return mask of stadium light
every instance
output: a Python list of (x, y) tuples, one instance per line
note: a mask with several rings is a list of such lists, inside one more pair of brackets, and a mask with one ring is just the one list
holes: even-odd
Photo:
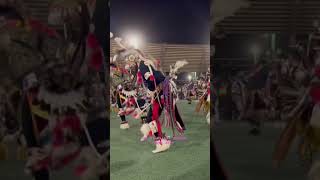
[(142, 40), (142, 39), (139, 35), (135, 34), (131, 33), (133, 34), (126, 35), (128, 36), (126, 38), (129, 44), (130, 45), (137, 49), (140, 48), (141, 48)]

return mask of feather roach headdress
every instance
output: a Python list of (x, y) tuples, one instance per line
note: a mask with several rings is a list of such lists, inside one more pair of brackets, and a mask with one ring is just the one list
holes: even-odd
[(179, 69), (188, 64), (189, 63), (185, 60), (181, 61), (177, 61), (174, 66), (170, 66), (170, 76), (174, 78), (175, 80), (177, 77), (176, 75)]

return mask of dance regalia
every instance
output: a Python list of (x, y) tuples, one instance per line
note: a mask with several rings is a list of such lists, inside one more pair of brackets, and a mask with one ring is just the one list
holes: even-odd
[[(91, 176), (99, 176), (108, 172), (107, 163), (107, 157), (109, 146), (107, 141), (108, 123), (106, 116), (105, 108), (100, 109), (96, 109), (89, 100), (93, 98), (87, 94), (95, 84), (90, 79), (94, 77), (85, 76), (85, 81), (91, 84), (78, 83), (79, 78), (74, 75), (83, 75), (82, 70), (97, 75), (96, 69), (90, 69), (98, 62), (102, 62), (103, 57), (101, 47), (91, 41), (97, 42), (92, 30), (83, 36), (78, 46), (83, 52), (82, 56), (77, 53), (73, 53), (73, 58), (60, 57), (61, 53), (71, 55), (66, 52), (60, 53), (66, 49), (58, 50), (59, 43), (47, 43), (51, 40), (57, 42), (61, 40), (65, 44), (73, 44), (69, 42), (67, 37), (62, 40), (55, 30), (36, 20), (27, 18), (18, 12), (14, 11), (15, 7), (19, 6), (18, 1), (7, 1), (3, 3), (15, 3), (9, 6), (1, 4), (1, 15), (8, 14), (12, 17), (17, 15), (20, 17), (5, 20), (5, 26), (1, 26), (2, 33), (8, 36), (7, 41), (0, 43), (8, 43), (7, 47), (11, 55), (10, 59), (13, 64), (18, 64), (19, 69), (9, 67), (12, 73), (10, 78), (19, 81), (27, 74), (31, 72), (42, 75), (37, 83), (30, 86), (24, 83), (24, 89), (21, 99), (21, 107), (16, 109), (17, 114), (19, 115), (17, 119), (22, 123), (22, 130), (26, 140), (26, 144), (29, 152), (27, 159), (26, 172), (31, 174), (35, 180), (46, 180), (50, 179), (49, 170), (62, 168), (73, 160), (85, 161), (86, 165), (79, 162), (75, 170), (76, 174), (83, 178), (91, 178)], [(71, 60), (71, 62), (65, 62), (64, 67), (69, 67), (60, 73), (55, 73), (60, 75), (60, 82), (52, 83), (56, 76), (50, 76), (48, 71), (43, 73), (42, 70), (47, 69), (46, 67), (52, 59), (56, 64), (58, 60)], [(77, 81), (77, 86), (71, 85)], [(82, 7), (82, 13), (86, 9)], [(3, 33), (4, 29), (9, 33)], [(55, 66), (61, 70), (61, 66)], [(13, 37), (9, 35), (16, 33)], [(85, 56), (86, 54), (88, 58), (81, 58)], [(65, 71), (72, 72), (66, 74)], [(74, 9), (79, 10), (78, 6)], [(102, 95), (98, 98), (103, 99)], [(70, 86), (73, 88), (64, 88)], [(45, 46), (49, 44), (49, 48)], [(22, 62), (27, 59), (28, 61)]]
[(202, 77), (198, 80), (198, 91), (200, 95), (199, 98), (199, 102), (198, 102), (195, 110), (196, 112), (200, 112), (201, 107), (203, 107), (203, 111), (207, 114), (209, 112), (210, 106), (210, 99), (210, 81), (208, 73), (206, 78)]
[[(267, 65), (260, 63), (261, 64), (257, 64), (253, 70), (253, 72), (249, 75), (247, 87), (248, 93), (248, 100), (246, 104), (245, 114), (244, 115), (249, 122), (253, 127), (249, 134), (255, 135), (259, 135), (260, 134), (261, 124), (261, 117), (258, 116), (266, 116), (264, 115), (267, 109), (266, 98), (266, 90), (265, 90), (269, 73)], [(260, 113), (255, 113), (258, 112)]]
[(210, 78), (207, 85), (207, 92), (206, 103), (207, 101), (208, 111), (206, 117), (208, 124), (210, 124), (210, 118), (211, 118), (210, 114), (211, 110), (210, 106), (211, 96), (210, 97), (211, 93), (210, 84)]
[(137, 93), (136, 91), (132, 91), (128, 92), (121, 88), (117, 94), (118, 95), (117, 100), (117, 104), (120, 109), (120, 112), (119, 110), (118, 114), (121, 118), (122, 122), (121, 125), (124, 125), (129, 123), (125, 120), (125, 116), (132, 115), (134, 119), (142, 118), (141, 119), (141, 121), (143, 124), (146, 119), (146, 110), (149, 105), (148, 99), (145, 97), (140, 97)]
[[(37, 180), (46, 180), (50, 179), (50, 172), (61, 169), (74, 162), (76, 165), (74, 169), (74, 174), (79, 177), (85, 179), (89, 179), (98, 177), (101, 179), (105, 177), (108, 172), (108, 162), (109, 148), (108, 135), (109, 125), (105, 108), (104, 87), (100, 79), (99, 74), (101, 70), (103, 59), (103, 52), (93, 32), (94, 28), (90, 23), (90, 31), (86, 35), (81, 34), (81, 39), (75, 49), (74, 43), (67, 41), (69, 48), (63, 49), (52, 49), (57, 53), (56, 57), (51, 57), (54, 61), (47, 62), (41, 66), (42, 70), (46, 70), (45, 73), (34, 70), (34, 74), (39, 74), (36, 83), (25, 83), (21, 111), (22, 111), (21, 120), (23, 127), (23, 132), (26, 138), (29, 153), (25, 171), (30, 174)], [(30, 81), (26, 78), (26, 82)]]
[(127, 81), (134, 81), (128, 76), (130, 76), (129, 72), (118, 67), (113, 62), (112, 67), (112, 85), (116, 88), (115, 92), (116, 104), (119, 110), (118, 115), (121, 119), (120, 129), (127, 129), (129, 128), (129, 124), (127, 120), (126, 121), (126, 116), (131, 115), (136, 119), (140, 118), (143, 124), (146, 118), (146, 108), (149, 104), (147, 99), (143, 94), (143, 89), (141, 90), (138, 86), (134, 87), (134, 85), (128, 85)]
[(190, 83), (186, 85), (186, 98), (188, 102), (188, 104), (191, 104), (193, 98), (194, 100), (197, 96), (197, 92), (198, 90), (197, 88), (197, 84), (194, 82), (190, 82)]
[[(122, 107), (122, 103), (125, 101), (125, 97), (124, 94), (121, 93), (122, 89), (123, 77), (123, 70), (118, 67), (117, 66), (115, 63), (111, 63), (110, 66), (110, 72), (111, 72), (110, 76), (112, 97), (112, 104), (113, 102), (115, 109), (116, 107), (115, 112), (117, 112), (118, 113)], [(126, 123), (125, 117), (123, 116), (121, 116), (122, 122), (124, 122)]]
[(240, 78), (236, 78), (232, 84), (231, 95), (232, 93), (232, 100), (235, 105), (238, 117), (237, 119), (240, 120), (242, 119), (245, 106), (245, 94), (244, 85)]
[[(115, 59), (125, 60), (125, 66), (131, 68), (137, 69), (137, 72), (131, 71), (136, 73), (137, 79), (138, 84), (143, 82), (143, 86), (148, 95), (149, 98), (151, 98), (151, 104), (147, 114), (146, 122), (142, 125), (141, 129), (140, 129), (143, 135), (141, 139), (142, 141), (146, 139), (150, 134), (154, 135), (155, 139), (156, 148), (152, 153), (157, 153), (168, 150), (171, 145), (171, 141), (162, 131), (162, 124), (172, 128), (174, 139), (179, 138), (176, 135), (176, 130), (181, 134), (184, 132), (185, 128), (184, 124), (180, 115), (178, 111), (176, 103), (177, 97), (177, 89), (176, 85), (173, 81), (176, 77), (177, 70), (188, 63), (185, 61), (177, 61), (174, 67), (170, 66), (170, 74), (166, 77), (161, 71), (157, 70), (154, 61), (148, 58), (139, 50), (129, 46), (128, 43), (117, 37), (113, 40), (123, 49), (121, 53), (116, 55), (114, 58)], [(165, 121), (160, 122), (159, 118), (163, 110), (165, 110)]]
[[(80, 176), (85, 177), (100, 175), (106, 173), (106, 152), (108, 148), (106, 133), (107, 127), (106, 112), (97, 112), (88, 100), (92, 99), (85, 94), (85, 86), (81, 83), (75, 88), (67, 90), (60, 87), (56, 84), (51, 82), (50, 86), (40, 83), (31, 87), (26, 89), (23, 97), (22, 114), (23, 130), (26, 137), (27, 143), (29, 150), (29, 156), (26, 168), (26, 172), (34, 174), (35, 177), (41, 179), (49, 179), (49, 170), (57, 170), (62, 168), (74, 161), (79, 161), (75, 169), (75, 173)], [(83, 160), (86, 164), (80, 163)], [(92, 110), (95, 111), (93, 115)]]
[(140, 61), (139, 66), (139, 71), (143, 79), (144, 84), (148, 91), (152, 92), (152, 107), (150, 107), (147, 117), (146, 122), (141, 129), (144, 137), (148, 136), (150, 129), (156, 138), (156, 149), (152, 152), (156, 153), (164, 151), (169, 149), (171, 143), (162, 132), (161, 124), (159, 118), (164, 108), (166, 110), (166, 114), (167, 122), (172, 128), (176, 128), (180, 134), (185, 130), (185, 126), (179, 113), (176, 105), (174, 101), (173, 93), (171, 87), (169, 77), (165, 77), (162, 72), (156, 70), (150, 65), (146, 65), (144, 61)]
[[(311, 81), (306, 81), (309, 83), (307, 87), (300, 85), (300, 89), (286, 88), (282, 87), (282, 95), (292, 96), (290, 97), (296, 98), (296, 103), (292, 103), (287, 105), (289, 111), (286, 115), (288, 122), (285, 128), (282, 132), (280, 137), (276, 145), (274, 154), (273, 155), (274, 166), (279, 166), (281, 161), (285, 159), (288, 153), (291, 146), (296, 138), (300, 139), (299, 140), (298, 150), (301, 160), (311, 162), (313, 161), (313, 153), (320, 153), (320, 124), (319, 117), (320, 90), (319, 86), (320, 80), (320, 66), (316, 65), (315, 69), (313, 72)], [(319, 172), (319, 166), (317, 171)], [(284, 81), (288, 84), (290, 83)], [(295, 90), (296, 92), (292, 91)]]
[(198, 92), (202, 93), (201, 94), (199, 98), (199, 103), (198, 101), (195, 111), (199, 113), (202, 107), (203, 111), (206, 115), (206, 119), (209, 125), (210, 123), (210, 77), (208, 72), (206, 75), (206, 77), (201, 76), (198, 82)]

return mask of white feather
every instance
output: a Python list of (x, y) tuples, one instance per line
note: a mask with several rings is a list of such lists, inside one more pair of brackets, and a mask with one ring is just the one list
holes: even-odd
[(114, 40), (118, 45), (119, 46), (124, 49), (127, 49), (125, 45), (122, 43), (122, 39), (118, 37), (117, 36)]
[(123, 95), (124, 94), (128, 97), (132, 96), (136, 96), (137, 92), (135, 90), (129, 91), (122, 90)]
[(48, 104), (50, 104), (52, 109), (60, 109), (66, 107), (70, 107), (76, 109), (78, 109), (77, 106), (78, 105), (82, 104), (82, 102), (85, 98), (83, 92), (79, 91), (71, 91), (67, 93), (61, 94), (53, 93), (48, 91), (44, 88), (40, 88), (38, 95), (38, 99), (41, 100), (42, 100)]
[(181, 61), (177, 61), (174, 67), (174, 71), (177, 72), (178, 70), (179, 69), (184, 66), (188, 64), (189, 63), (185, 60)]
[(185, 60), (181, 61), (177, 61), (173, 67), (171, 65), (170, 68), (170, 76), (175, 77), (176, 77), (175, 75), (178, 71), (179, 69), (188, 64), (189, 63)]
[(113, 60), (112, 58), (112, 62), (116, 62), (116, 61), (118, 57), (118, 55), (114, 55)]

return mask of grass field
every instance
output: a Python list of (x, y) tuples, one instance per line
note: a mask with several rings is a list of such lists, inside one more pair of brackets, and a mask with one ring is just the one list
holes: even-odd
[(275, 142), (279, 136), (280, 130), (269, 125), (267, 125), (263, 128), (261, 136), (248, 136), (249, 126), (246, 124), (225, 122), (215, 129), (214, 135), (216, 147), (225, 168), (230, 177), (230, 180), (307, 180), (306, 173), (308, 172), (302, 167), (300, 162), (297, 157), (296, 148), (293, 147), (287, 159), (280, 168), (276, 169), (272, 168), (272, 154)]
[[(183, 141), (175, 142), (170, 149), (166, 152), (155, 154), (151, 152), (155, 147), (151, 142), (142, 143), (139, 141), (141, 136), (140, 129), (141, 124), (139, 120), (132, 120), (131, 118), (129, 123), (131, 128), (127, 130), (120, 130), (119, 125), (120, 119), (114, 114), (112, 114), (111, 119), (111, 179), (114, 180), (196, 180), (206, 180), (210, 179), (210, 144), (209, 146), (210, 134), (209, 127), (206, 122), (205, 115), (201, 114), (197, 115), (194, 111), (195, 107), (195, 101), (191, 106), (185, 101), (181, 101), (179, 104), (179, 108), (181, 115), (185, 122), (187, 130), (185, 134), (187, 138), (187, 141)], [(167, 130), (168, 136), (171, 132)]]

